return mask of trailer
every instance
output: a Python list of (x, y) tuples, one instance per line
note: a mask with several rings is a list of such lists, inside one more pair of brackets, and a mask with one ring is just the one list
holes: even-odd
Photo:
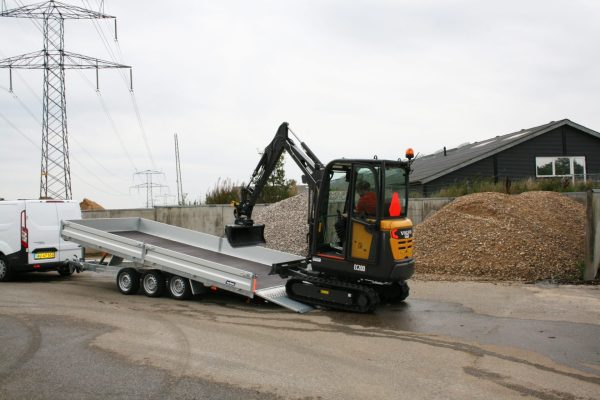
[[(202, 294), (210, 288), (217, 288), (251, 298), (258, 297), (300, 313), (309, 312), (313, 307), (288, 298), (285, 289), (286, 279), (270, 274), (273, 265), (306, 262), (303, 257), (270, 249), (260, 246), (232, 247), (225, 238), (220, 237), (140, 218), (109, 218), (105, 219), (74, 220), (62, 221), (61, 232), (63, 239), (113, 255), (114, 259), (127, 262), (115, 262), (119, 268), (116, 281), (118, 289), (124, 294), (135, 294), (140, 288), (147, 296), (158, 297), (166, 291), (175, 299), (183, 299), (192, 294)], [(91, 269), (90, 263), (80, 262), (77, 269)]]

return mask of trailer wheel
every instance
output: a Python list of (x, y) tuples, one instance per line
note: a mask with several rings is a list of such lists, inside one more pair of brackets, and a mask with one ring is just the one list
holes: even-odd
[(140, 275), (135, 269), (131, 268), (124, 268), (119, 271), (117, 278), (117, 285), (119, 290), (122, 294), (129, 295), (137, 293), (139, 289), (140, 285)]
[(180, 276), (174, 275), (169, 279), (168, 287), (169, 293), (172, 298), (179, 300), (184, 300), (189, 298), (192, 294), (191, 290), (191, 286), (189, 280)]
[(8, 281), (11, 277), (11, 270), (9, 264), (8, 266), (8, 262), (4, 256), (0, 255), (0, 282), (4, 282)]
[(160, 271), (152, 270), (143, 274), (142, 279), (142, 287), (145, 294), (149, 297), (160, 297), (163, 293), (166, 285), (164, 277)]

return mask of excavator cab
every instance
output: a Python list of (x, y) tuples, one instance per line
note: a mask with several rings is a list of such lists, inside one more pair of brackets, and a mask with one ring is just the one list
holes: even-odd
[[(410, 222), (406, 220), (408, 173), (406, 163), (372, 159), (374, 160), (337, 160), (332, 162), (325, 168), (323, 180), (315, 213), (314, 240), (312, 251), (313, 269), (344, 277), (359, 277), (367, 272), (370, 277), (375, 273), (380, 279), (389, 280), (397, 254), (392, 254), (395, 243), (390, 243), (391, 227), (410, 226)], [(408, 255), (402, 254), (402, 258), (412, 258), (412, 254)]]

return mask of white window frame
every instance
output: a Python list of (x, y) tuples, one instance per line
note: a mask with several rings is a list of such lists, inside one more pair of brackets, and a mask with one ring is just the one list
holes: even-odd
[[(574, 172), (574, 163), (575, 159), (582, 159), (583, 173), (583, 180), (585, 183), (587, 174), (586, 167), (585, 156), (552, 156), (550, 157), (547, 156), (543, 157), (535, 157), (535, 165), (536, 177), (539, 178), (565, 177), (571, 177), (574, 179), (576, 175)], [(570, 173), (566, 174), (556, 175), (556, 166), (555, 164), (556, 160), (562, 158), (569, 158), (569, 169)], [(545, 159), (551, 161), (552, 167), (552, 175), (538, 175), (538, 160)]]

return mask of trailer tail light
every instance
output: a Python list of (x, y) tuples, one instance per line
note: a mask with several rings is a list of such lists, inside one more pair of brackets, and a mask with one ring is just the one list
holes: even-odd
[(28, 249), (28, 230), (26, 224), (26, 220), (27, 216), (26, 215), (26, 211), (22, 211), (21, 214), (21, 245), (23, 249)]

